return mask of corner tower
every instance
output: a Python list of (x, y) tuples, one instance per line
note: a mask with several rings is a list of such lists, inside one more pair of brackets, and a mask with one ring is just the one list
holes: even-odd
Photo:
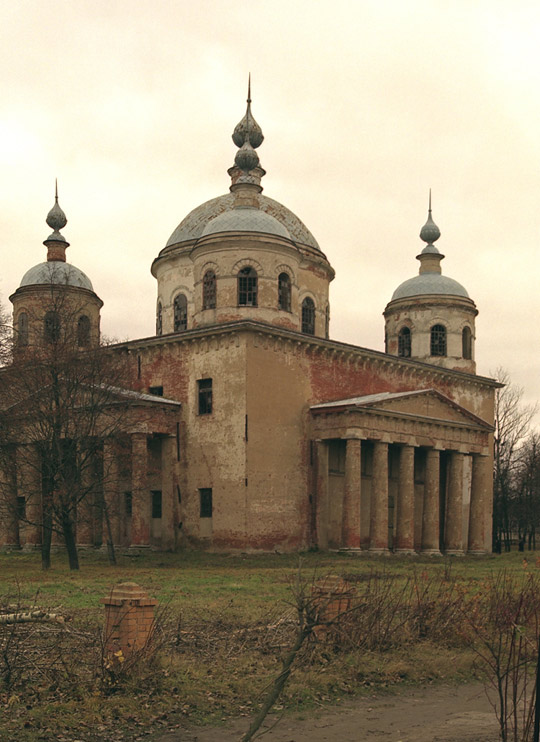
[(247, 319), (260, 321), (321, 337), (328, 337), (329, 313), (329, 284), (334, 276), (334, 271), (313, 236), (297, 216), (284, 206), (262, 194), (261, 179), (265, 174), (256, 151), (264, 140), (262, 131), (252, 115), (249, 85), (246, 113), (233, 132), (233, 142), (238, 148), (233, 166), (228, 170), (231, 181), (229, 193), (206, 202), (189, 213), (176, 228), (152, 265), (152, 273), (157, 280), (156, 335), (174, 333), (194, 328)]
[(453, 279), (442, 275), (440, 263), (445, 257), (434, 245), (442, 233), (432, 219), (431, 198), (430, 192), (428, 218), (420, 233), (420, 238), (427, 243), (417, 258), (420, 262), (419, 275), (404, 282), (394, 291), (392, 298), (384, 310), (386, 343), (386, 352), (393, 355), (408, 357), (452, 369), (475, 373), (477, 368), (474, 360), (475, 320), (478, 310), (463, 286)]
[(55, 202), (46, 219), (46, 223), (53, 231), (43, 244), (47, 247), (47, 260), (31, 268), (24, 274), (19, 287), (9, 298), (13, 305), (13, 320), (15, 349), (20, 352), (27, 348), (54, 344), (58, 342), (76, 345), (82, 349), (98, 345), (100, 337), (100, 312), (103, 302), (95, 293), (88, 277), (73, 265), (66, 262), (66, 250), (69, 244), (60, 231), (67, 223), (67, 219), (58, 202), (58, 191), (56, 186), (55, 193)]

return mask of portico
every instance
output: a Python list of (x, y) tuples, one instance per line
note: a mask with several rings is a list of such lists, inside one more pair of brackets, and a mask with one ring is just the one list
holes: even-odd
[(374, 554), (384, 553), (439, 555), (481, 554), (490, 551), (489, 507), (492, 483), (489, 459), (491, 426), (437, 391), (429, 390), (376, 394), (311, 406), (312, 434), (317, 443), (318, 469), (316, 498), (317, 520), (317, 543), (322, 548), (361, 550)]

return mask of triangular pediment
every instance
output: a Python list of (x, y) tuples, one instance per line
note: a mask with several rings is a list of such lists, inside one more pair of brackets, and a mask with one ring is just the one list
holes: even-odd
[(439, 421), (446, 421), (460, 424), (481, 426), (487, 429), (492, 429), (491, 425), (438, 391), (430, 389), (399, 392), (386, 392), (333, 401), (312, 406), (311, 409), (314, 413), (350, 410), (358, 409), (367, 411), (371, 410)]

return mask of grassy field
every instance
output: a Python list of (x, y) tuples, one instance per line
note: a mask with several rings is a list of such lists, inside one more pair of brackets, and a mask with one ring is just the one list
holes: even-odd
[[(53, 568), (43, 574), (38, 554), (0, 554), (0, 607), (4, 613), (17, 608), (40, 607), (69, 617), (68, 630), (43, 624), (0, 628), (0, 740), (70, 739), (136, 739), (137, 729), (167, 729), (183, 723), (218, 723), (232, 715), (250, 715), (279, 669), (284, 651), (291, 645), (296, 631), (293, 587), (299, 573), (308, 593), (313, 581), (330, 573), (345, 576), (357, 590), (359, 609), (343, 633), (330, 642), (308, 641), (298, 658), (293, 674), (279, 705), (300, 711), (382, 688), (391, 689), (412, 683), (465, 680), (475, 675), (474, 654), (468, 638), (458, 630), (463, 601), (482, 594), (500, 570), (517, 582), (540, 573), (540, 562), (533, 553), (446, 560), (349, 557), (315, 552), (298, 555), (215, 555), (192, 553), (121, 556), (118, 566), (112, 567), (99, 554), (82, 554), (80, 573), (70, 573), (62, 554), (54, 555)], [(133, 580), (159, 601), (159, 644), (153, 656), (135, 668), (130, 676), (113, 678), (101, 661), (100, 630), (104, 621), (102, 601), (116, 583)]]

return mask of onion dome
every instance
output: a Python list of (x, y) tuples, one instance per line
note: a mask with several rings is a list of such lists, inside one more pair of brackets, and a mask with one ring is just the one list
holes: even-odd
[(428, 219), (420, 231), (420, 237), (424, 242), (428, 243), (417, 257), (420, 262), (419, 275), (405, 281), (393, 293), (391, 301), (417, 296), (430, 295), (436, 295), (457, 296), (465, 298), (469, 298), (467, 291), (462, 285), (453, 279), (442, 275), (440, 263), (445, 257), (433, 244), (441, 235), (439, 228), (432, 219), (431, 198), (431, 190), (429, 197)]
[(232, 137), (233, 141), (238, 148), (242, 148), (244, 144), (249, 143), (252, 149), (256, 149), (262, 144), (264, 137), (261, 128), (255, 120), (251, 112), (250, 75), (248, 81), (248, 86), (247, 109), (245, 115), (235, 128)]

